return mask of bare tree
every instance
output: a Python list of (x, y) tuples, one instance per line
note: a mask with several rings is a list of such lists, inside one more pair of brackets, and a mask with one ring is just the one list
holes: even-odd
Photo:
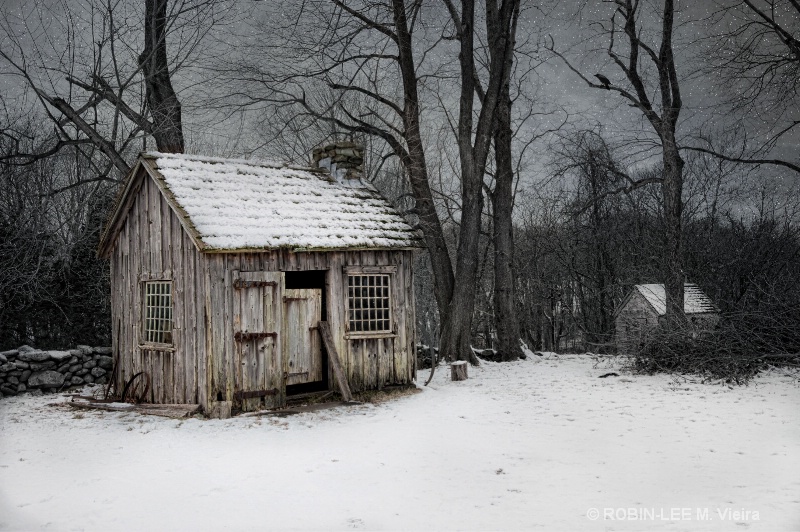
[[(131, 155), (148, 135), (155, 138), (157, 149), (169, 152), (182, 151), (184, 147), (180, 104), (170, 81), (175, 69), (184, 65), (211, 26), (215, 24), (224, 4), (213, 0), (147, 0), (141, 13), (130, 13), (126, 4), (94, 0), (87, 5), (74, 8), (66, 4), (37, 6), (32, 12), (21, 18), (9, 12), (3, 13), (0, 28), (6, 43), (0, 54), (7, 75), (31, 93), (39, 108), (29, 105), (29, 110), (40, 114), (51, 125), (53, 133), (26, 152), (17, 131), (7, 128), (0, 132), (14, 148), (3, 155), (3, 161), (10, 164), (28, 164), (71, 147), (97, 167), (92, 180), (119, 179), (128, 172)], [(67, 36), (69, 53), (65, 54), (58, 43), (46, 36), (54, 32), (62, 32)], [(166, 38), (169, 34), (176, 36), (175, 55), (169, 60)], [(83, 20), (88, 20), (92, 38), (87, 39)], [(133, 54), (143, 41), (145, 46), (138, 56)]]
[(471, 0), (462, 0), (460, 13), (451, 0), (444, 0), (456, 26), (460, 45), (459, 61), (461, 85), (457, 133), (457, 143), (459, 148), (461, 183), (461, 215), (456, 265), (456, 276), (458, 280), (451, 303), (450, 321), (444, 322), (441, 344), (442, 353), (450, 359), (469, 359), (475, 362), (470, 345), (472, 310), (474, 306), (479, 254), (478, 245), (483, 207), (483, 182), (492, 140), (497, 124), (499, 107), (510, 77), (519, 8), (519, 0), (486, 0), (486, 33), (491, 60), (477, 123), (474, 123), (474, 106), (477, 84), (475, 50), (475, 3)]
[(41, 347), (107, 341), (111, 326), (108, 320), (108, 265), (96, 257), (97, 240), (119, 181), (127, 174), (136, 152), (147, 147), (148, 138), (155, 138), (157, 148), (166, 152), (183, 150), (181, 108), (169, 77), (178, 69), (186, 66), (225, 3), (214, 0), (149, 0), (145, 3), (90, 0), (86, 2), (37, 2), (15, 10), (0, 8), (0, 77), (11, 90), (0, 96), (0, 328), (0, 337), (7, 348), (25, 341)]
[[(167, 52), (166, 31), (168, 22), (167, 11), (167, 0), (145, 0), (144, 33), (144, 49), (137, 61), (142, 70), (146, 89), (146, 98), (148, 109), (153, 121), (151, 129), (159, 151), (180, 153), (184, 152), (184, 143), (180, 103), (171, 82)], [(141, 118), (136, 122), (142, 124)]]
[[(270, 115), (277, 110), (294, 109), (294, 123), (305, 120), (330, 123), (347, 135), (368, 135), (386, 142), (390, 154), (402, 161), (415, 204), (410, 213), (417, 215), (430, 257), (441, 329), (440, 342), (443, 357), (476, 361), (470, 347), (470, 334), (478, 260), (477, 245), (483, 209), (483, 179), (490, 150), (499, 93), (511, 61), (505, 60), (513, 51), (512, 21), (518, 11), (518, 1), (488, 2), (486, 18), (498, 27), (489, 40), (499, 59), (491, 67), (477, 122), (473, 120), (476, 85), (474, 4), (468, 0), (459, 8), (448, 2), (460, 46), (459, 67), (461, 85), (457, 132), (460, 158), (459, 235), (454, 267), (432, 189), (421, 117), (424, 107), (420, 95), (421, 80), (433, 84), (450, 76), (444, 64), (425, 71), (426, 60), (446, 44), (453, 25), (439, 24), (438, 35), (433, 32), (442, 16), (435, 7), (426, 11), (424, 3), (416, 1), (357, 2), (327, 1), (306, 2), (289, 11), (292, 17), (281, 21), (283, 29), (273, 22), (262, 30), (279, 33), (283, 38), (277, 43), (266, 41), (253, 44), (262, 53), (271, 55), (279, 67), (244, 58), (223, 72), (232, 84), (240, 88), (237, 109), (266, 107)], [(323, 30), (312, 35), (302, 29), (311, 25)], [(330, 90), (335, 97), (319, 97)]]
[[(641, 112), (660, 140), (662, 169), (660, 180), (662, 189), (665, 232), (663, 259), (666, 267), (665, 283), (667, 316), (667, 321), (684, 321), (684, 274), (682, 260), (682, 214), (683, 162), (676, 139), (676, 128), (682, 105), (678, 74), (673, 53), (673, 37), (675, 10), (674, 0), (664, 0), (660, 28), (661, 43), (657, 47), (642, 40), (640, 0), (615, 0), (616, 7), (606, 31), (608, 35), (607, 54), (624, 76), (624, 82), (613, 81), (600, 73), (595, 76), (599, 82), (595, 82), (575, 67), (551, 45), (551, 50), (575, 73), (592, 88), (616, 93)], [(645, 60), (655, 71), (656, 86), (649, 88), (656, 94), (651, 98), (642, 64)], [(621, 33), (625, 36), (626, 50), (621, 51), (617, 36)]]

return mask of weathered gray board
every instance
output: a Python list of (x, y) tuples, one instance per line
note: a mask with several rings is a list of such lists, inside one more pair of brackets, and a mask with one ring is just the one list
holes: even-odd
[(321, 318), (321, 290), (315, 289), (291, 289), (284, 290), (283, 303), (283, 350), (286, 363), (285, 370), (287, 375), (286, 386), (323, 381), (323, 364), (319, 333), (317, 325)]
[(341, 362), (334, 342), (330, 330), (329, 323), (321, 321), (318, 326), (324, 343), (328, 352), (331, 367), (334, 375), (339, 386), (340, 393), (345, 401), (349, 402), (353, 400), (352, 394), (345, 374), (342, 368)]

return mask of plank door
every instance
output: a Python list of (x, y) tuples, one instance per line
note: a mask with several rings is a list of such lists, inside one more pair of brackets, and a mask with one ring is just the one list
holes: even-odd
[(284, 369), (286, 373), (286, 386), (323, 381), (323, 370), (320, 334), (318, 328), (318, 324), (321, 319), (321, 289), (285, 289), (283, 297), (283, 339)]
[(285, 392), (283, 386), (281, 353), (281, 300), (282, 274), (278, 272), (234, 272), (233, 278), (234, 320), (234, 354), (235, 376), (234, 405), (245, 411), (250, 411), (281, 406)]

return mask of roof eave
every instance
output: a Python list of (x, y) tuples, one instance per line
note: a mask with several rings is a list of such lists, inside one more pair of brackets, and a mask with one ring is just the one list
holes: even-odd
[(307, 252), (334, 252), (357, 251), (417, 251), (425, 248), (421, 246), (361, 246), (359, 247), (316, 247), (312, 248), (308, 247), (269, 247), (247, 248), (214, 248), (206, 247), (200, 251), (206, 254), (223, 254), (227, 253), (231, 254), (242, 253), (260, 253), (284, 250), (296, 253)]
[(142, 164), (138, 159), (125, 178), (125, 184), (118, 194), (114, 206), (102, 232), (97, 247), (97, 257), (106, 259), (109, 258), (112, 245), (121, 229), (121, 225), (124, 218), (131, 206), (127, 201), (134, 188), (138, 188), (141, 180), (137, 181), (138, 171)]
[(158, 169), (155, 157), (146, 157), (147, 162), (142, 165), (151, 177), (173, 211), (178, 218), (181, 225), (194, 244), (198, 251), (204, 252), (208, 249), (208, 245), (203, 241), (202, 237), (193, 224), (189, 215), (179, 203), (174, 195), (167, 185), (163, 176)]

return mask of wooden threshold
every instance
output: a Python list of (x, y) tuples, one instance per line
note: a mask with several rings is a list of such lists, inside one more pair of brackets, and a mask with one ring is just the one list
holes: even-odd
[(76, 401), (66, 402), (71, 408), (90, 410), (97, 410), (117, 412), (128, 412), (174, 418), (183, 418), (190, 417), (200, 412), (200, 405), (196, 404), (144, 404), (112, 403), (81, 401)]

